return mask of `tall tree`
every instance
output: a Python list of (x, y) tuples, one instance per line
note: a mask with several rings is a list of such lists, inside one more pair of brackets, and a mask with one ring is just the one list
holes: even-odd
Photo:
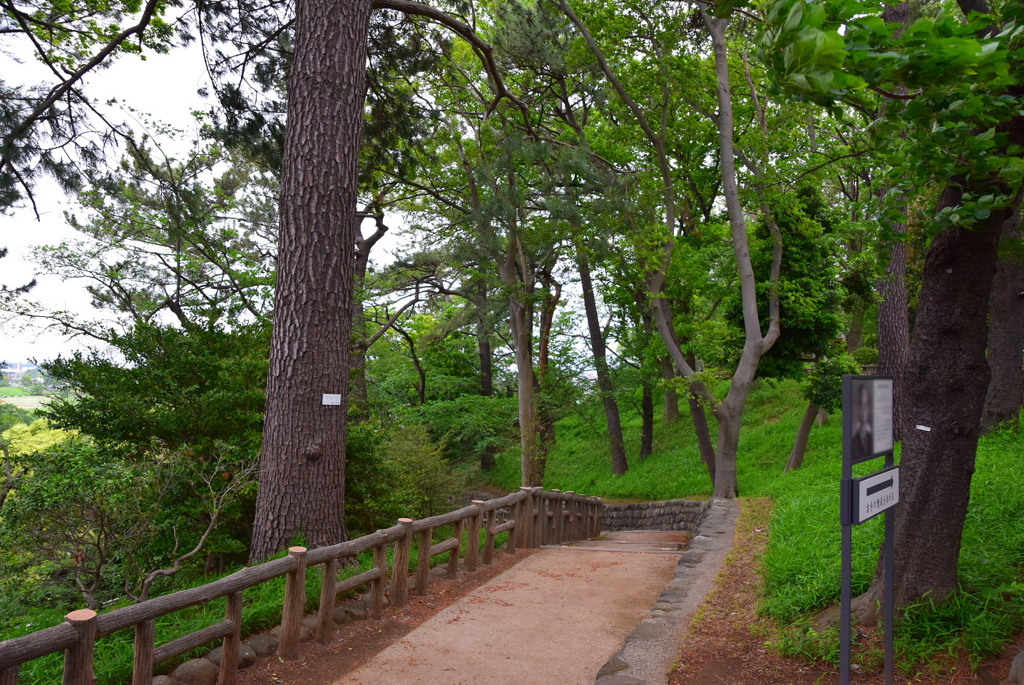
[(982, 428), (987, 430), (1006, 422), (1017, 422), (1024, 397), (1024, 313), (1024, 268), (1021, 264), (1020, 213), (1015, 213), (1004, 224), (999, 258), (989, 306), (988, 362), (991, 369), (991, 378), (986, 395), (982, 417)]
[(300, 0), (295, 7), (295, 51), (288, 78), (288, 125), (282, 168), (278, 275), (267, 393), (267, 406), (251, 560), (263, 560), (285, 546), (300, 531), (312, 546), (328, 545), (347, 538), (344, 516), (345, 450), (355, 239), (358, 229), (356, 210), (369, 22), (372, 2), (329, 3), (322, 0)]
[[(883, 3), (830, 2), (812, 6), (782, 0), (767, 5), (768, 40), (763, 51), (781, 85), (806, 97), (832, 102), (838, 94), (855, 107), (873, 107), (869, 91), (890, 101), (883, 109), (885, 124), (874, 129), (886, 135), (875, 150), (890, 165), (889, 181), (909, 193), (939, 178), (943, 184), (935, 200), (930, 240), (904, 380), (904, 440), (902, 449), (900, 506), (897, 511), (894, 591), (897, 604), (903, 607), (927, 595), (942, 602), (957, 589), (957, 563), (970, 494), (982, 408), (990, 374), (986, 358), (988, 309), (1000, 231), (1020, 205), (1024, 119), (1019, 112), (1024, 80), (1019, 30), (1002, 30), (1024, 20), (1024, 8), (1018, 2), (1001, 5), (996, 15), (985, 2), (960, 2), (961, 18), (950, 5), (947, 13), (918, 19), (909, 27), (882, 19)], [(863, 617), (874, 619), (881, 583), (878, 577), (863, 601)], [(801, 59), (785, 61), (781, 54), (799, 54)], [(907, 96), (899, 96), (898, 86), (906, 87)]]
[[(754, 380), (760, 360), (779, 337), (778, 300), (774, 285), (770, 290), (769, 322), (766, 330), (762, 330), (757, 304), (756, 279), (751, 265), (746, 222), (737, 181), (733, 96), (731, 91), (727, 44), (724, 36), (729, 19), (710, 16), (705, 5), (698, 3), (702, 19), (710, 37), (714, 56), (715, 90), (718, 113), (710, 116), (717, 128), (722, 187), (731, 229), (733, 255), (741, 293), (745, 340), (741, 357), (733, 373), (728, 394), (721, 402), (696, 378), (696, 372), (676, 343), (671, 320), (661, 299), (675, 244), (677, 225), (688, 222), (690, 212), (680, 198), (669, 154), (668, 112), (671, 101), (670, 83), (665, 74), (661, 75), (657, 110), (661, 120), (655, 120), (629, 91), (596, 38), (565, 0), (559, 0), (559, 7), (584, 38), (610, 85), (641, 130), (656, 164), (661, 183), (664, 238), (660, 268), (654, 268), (649, 285), (654, 315), (663, 340), (679, 372), (692, 380), (691, 386), (713, 409), (718, 425), (714, 494), (718, 497), (735, 497), (737, 493), (736, 463), (741, 415)], [(651, 35), (651, 48), (663, 73), (668, 67), (668, 50), (658, 42), (660, 26), (648, 25), (646, 33)], [(780, 239), (775, 246), (770, 281), (777, 281), (782, 248)], [(632, 8), (649, 23), (651, 19), (646, 14), (654, 8)], [(660, 8), (671, 16), (675, 10)], [(688, 100), (699, 111), (703, 107)]]

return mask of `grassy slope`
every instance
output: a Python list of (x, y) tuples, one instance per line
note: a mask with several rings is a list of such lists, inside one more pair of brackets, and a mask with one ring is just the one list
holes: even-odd
[[(782, 473), (805, 405), (796, 382), (760, 385), (753, 394), (744, 418), (738, 467), (741, 496), (770, 496), (777, 502), (765, 564), (766, 598), (761, 610), (783, 623), (799, 627), (793, 631), (804, 637), (786, 638), (791, 650), (832, 658), (832, 643), (813, 645), (814, 636), (801, 629), (811, 614), (838, 602), (840, 558), (839, 494), (841, 425), (838, 416), (813, 430), (803, 468), (791, 474)], [(905, 665), (912, 665), (929, 652), (967, 647), (976, 658), (993, 652), (1024, 622), (1024, 586), (1021, 569), (1024, 552), (1024, 491), (1021, 465), (1024, 461), (1024, 438), (1006, 431), (982, 439), (961, 558), (962, 596), (939, 611), (915, 609), (897, 636)], [(639, 416), (627, 406), (623, 406), (628, 446), (632, 453), (629, 473), (622, 477), (611, 476), (601, 410), (564, 419), (557, 427), (557, 446), (549, 458), (545, 486), (616, 499), (662, 499), (709, 496), (710, 482), (699, 458), (688, 417), (672, 425), (655, 424), (655, 452), (645, 461), (638, 460)], [(854, 592), (866, 590), (874, 571), (881, 535), (881, 516), (854, 530)], [(500, 455), (494, 482), (508, 489), (519, 486), (518, 450)], [(860, 465), (854, 475), (863, 475), (879, 468), (881, 460)]]
[[(51, 399), (47, 396), (26, 394), (11, 394), (7, 395), (0, 395), (0, 402), (8, 403), (22, 409), (37, 409), (45, 405)], [(6, 390), (6, 388), (0, 388), (0, 390)], [(19, 389), (10, 389), (13, 390), (21, 390)]]

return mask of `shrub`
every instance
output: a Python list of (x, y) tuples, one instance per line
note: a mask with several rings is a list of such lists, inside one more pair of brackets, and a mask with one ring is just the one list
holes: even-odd
[(879, 354), (877, 348), (865, 346), (857, 349), (852, 354), (853, 358), (862, 366), (878, 364)]

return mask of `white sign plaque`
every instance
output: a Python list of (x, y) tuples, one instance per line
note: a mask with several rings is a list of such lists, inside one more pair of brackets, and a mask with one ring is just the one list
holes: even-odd
[(893, 449), (893, 383), (891, 379), (875, 379), (873, 383), (873, 422), (874, 426), (873, 447), (874, 454)]
[(853, 523), (859, 524), (896, 505), (899, 500), (899, 467), (894, 467), (860, 479), (855, 480)]
[(322, 406), (341, 406), (341, 394), (326, 394), (326, 393), (322, 395)]

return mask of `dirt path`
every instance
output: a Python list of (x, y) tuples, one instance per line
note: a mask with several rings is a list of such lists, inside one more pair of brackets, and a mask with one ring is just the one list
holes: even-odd
[(419, 683), (513, 683), (517, 685), (592, 684), (599, 669), (621, 646), (626, 636), (648, 611), (672, 576), (680, 555), (662, 544), (648, 552), (633, 544), (630, 551), (567, 549), (541, 549), (512, 567), (502, 575), (477, 588), (372, 658), (368, 663), (335, 681), (336, 685), (409, 685)]

